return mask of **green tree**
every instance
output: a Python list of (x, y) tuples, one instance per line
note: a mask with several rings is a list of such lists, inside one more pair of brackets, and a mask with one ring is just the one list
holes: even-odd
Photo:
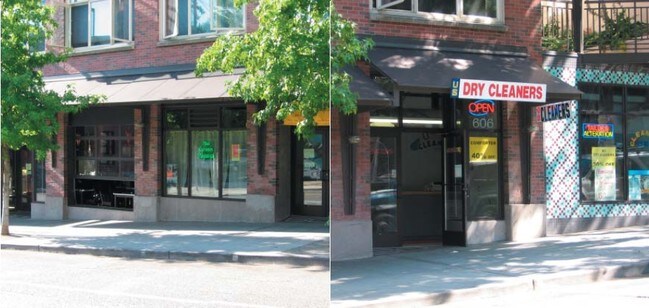
[(89, 104), (97, 102), (103, 98), (95, 96), (77, 96), (69, 86), (63, 95), (50, 90), (46, 90), (41, 69), (45, 66), (63, 61), (67, 58), (67, 52), (58, 53), (38, 51), (38, 46), (42, 46), (46, 38), (50, 38), (57, 25), (53, 17), (53, 8), (42, 5), (42, 0), (3, 0), (0, 4), (2, 10), (1, 25), (1, 147), (3, 165), (2, 172), (2, 235), (9, 235), (9, 196), (11, 192), (11, 171), (9, 151), (19, 149), (23, 146), (36, 153), (39, 158), (44, 158), (46, 152), (56, 148), (53, 138), (59, 127), (55, 117), (58, 112), (75, 112)]
[[(262, 123), (273, 117), (281, 121), (291, 114), (299, 111), (305, 119), (297, 124), (296, 132), (301, 135), (310, 135), (315, 127), (314, 115), (331, 107), (347, 114), (356, 113), (356, 96), (349, 90), (350, 76), (343, 71), (344, 66), (355, 65), (356, 61), (364, 58), (372, 45), (371, 40), (360, 40), (356, 37), (354, 25), (337, 13), (331, 0), (259, 0), (254, 12), (260, 24), (256, 31), (242, 35), (225, 35), (218, 38), (211, 47), (207, 48), (197, 61), (196, 74), (201, 75), (206, 72), (220, 71), (231, 73), (237, 67), (245, 68), (243, 75), (229, 87), (230, 95), (241, 98), (247, 103), (263, 103), (263, 107), (254, 116), (255, 123)], [(250, 2), (250, 0), (235, 0), (235, 5), (239, 6)]]

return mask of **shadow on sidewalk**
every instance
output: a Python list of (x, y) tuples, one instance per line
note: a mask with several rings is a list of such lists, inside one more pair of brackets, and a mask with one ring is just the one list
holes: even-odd
[[(447, 292), (488, 286), (520, 283), (526, 278), (555, 274), (565, 274), (571, 271), (592, 271), (607, 266), (624, 266), (636, 264), (641, 261), (649, 261), (649, 229), (636, 228), (627, 231), (613, 230), (570, 236), (546, 238), (526, 243), (500, 243), (461, 247), (442, 247), (420, 251), (385, 255), (363, 260), (339, 262), (332, 263), (332, 301), (351, 303), (376, 300), (406, 295), (421, 295), (445, 292), (430, 304), (438, 304), (451, 301), (453, 294)], [(594, 272), (590, 280), (599, 279), (600, 275)], [(649, 273), (649, 266), (645, 266), (643, 273)], [(624, 273), (609, 273), (615, 277)]]

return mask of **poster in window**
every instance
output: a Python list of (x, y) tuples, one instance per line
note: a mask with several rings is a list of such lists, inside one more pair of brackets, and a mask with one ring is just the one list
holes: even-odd
[(470, 163), (493, 163), (497, 162), (498, 158), (498, 141), (496, 137), (469, 137), (469, 159)]
[(649, 170), (629, 170), (629, 200), (635, 201), (644, 199), (649, 198)]
[(231, 161), (236, 162), (240, 161), (240, 144), (232, 144), (231, 147)]
[(595, 201), (614, 201), (616, 198), (616, 147), (592, 147), (592, 168), (594, 171), (594, 181)]

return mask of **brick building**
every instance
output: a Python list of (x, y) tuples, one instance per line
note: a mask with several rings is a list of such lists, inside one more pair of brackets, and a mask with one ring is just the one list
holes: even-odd
[(72, 84), (79, 94), (101, 94), (106, 96), (105, 102), (88, 108), (77, 114), (58, 114), (61, 127), (56, 139), (60, 149), (51, 153), (44, 162), (33, 162), (26, 151), (18, 151), (15, 156), (17, 181), (22, 183), (17, 194), (25, 196), (18, 206), (31, 210), (31, 217), (42, 219), (117, 219), (140, 221), (208, 221), (275, 222), (293, 215), (327, 216), (328, 212), (328, 119), (324, 120), (316, 135), (306, 140), (295, 139), (291, 123), (270, 122), (262, 126), (253, 125), (250, 119), (257, 105), (246, 105), (240, 100), (227, 94), (226, 83), (236, 79), (239, 73), (230, 74), (212, 73), (200, 78), (194, 76), (195, 61), (219, 34), (253, 32), (258, 26), (251, 5), (235, 9), (233, 1), (109, 0), (49, 0), (45, 3), (55, 7), (59, 26), (53, 39), (46, 42), (47, 48), (73, 48), (72, 56), (64, 63), (43, 69), (47, 87), (57, 92)]
[[(383, 96), (389, 100), (389, 106), (366, 108), (352, 119), (332, 112), (332, 153), (341, 154), (332, 156), (332, 203), (331, 214), (332, 260), (370, 257), (374, 247), (392, 247), (416, 244), (466, 245), (544, 235), (546, 228), (546, 194), (543, 128), (535, 120), (536, 106), (547, 103), (566, 102), (581, 97), (579, 91), (543, 70), (541, 66), (544, 56), (541, 46), (542, 15), (540, 1), (413, 1), (369, 0), (359, 1), (335, 0), (337, 11), (356, 24), (358, 35), (372, 39), (376, 43), (367, 61), (358, 64), (359, 70), (381, 87)], [(452, 88), (460, 92), (451, 99)]]

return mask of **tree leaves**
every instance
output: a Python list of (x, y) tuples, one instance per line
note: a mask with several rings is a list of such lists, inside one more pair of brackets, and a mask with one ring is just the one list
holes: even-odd
[(90, 104), (99, 102), (102, 98), (97, 96), (77, 96), (72, 88), (67, 89), (63, 96), (45, 88), (41, 67), (66, 60), (69, 53), (38, 52), (35, 47), (53, 35), (53, 30), (58, 26), (53, 18), (53, 8), (42, 5), (40, 0), (7, 0), (1, 2), (2, 8), (2, 39), (1, 43), (2, 61), (1, 89), (2, 133), (2, 146), (15, 149), (25, 146), (42, 158), (48, 150), (57, 148), (51, 139), (58, 131), (57, 112), (75, 112)]
[[(254, 115), (255, 123), (262, 123), (273, 117), (280, 121), (292, 114), (299, 112), (305, 119), (297, 124), (296, 133), (305, 136), (310, 135), (315, 127), (314, 117), (319, 112), (333, 107), (348, 114), (356, 112), (356, 98), (349, 88), (350, 77), (341, 69), (348, 65), (354, 65), (357, 60), (364, 58), (372, 43), (367, 40), (358, 40), (354, 32), (354, 24), (345, 20), (335, 11), (331, 0), (260, 0), (254, 13), (260, 23), (258, 29), (244, 35), (226, 35), (218, 37), (211, 47), (207, 48), (197, 61), (196, 74), (201, 75), (207, 72), (222, 71), (229, 74), (237, 67), (245, 67), (244, 75), (231, 85), (229, 91), (231, 95), (242, 98), (246, 103), (261, 103), (263, 108)], [(237, 0), (236, 5), (247, 4), (248, 0)]]

